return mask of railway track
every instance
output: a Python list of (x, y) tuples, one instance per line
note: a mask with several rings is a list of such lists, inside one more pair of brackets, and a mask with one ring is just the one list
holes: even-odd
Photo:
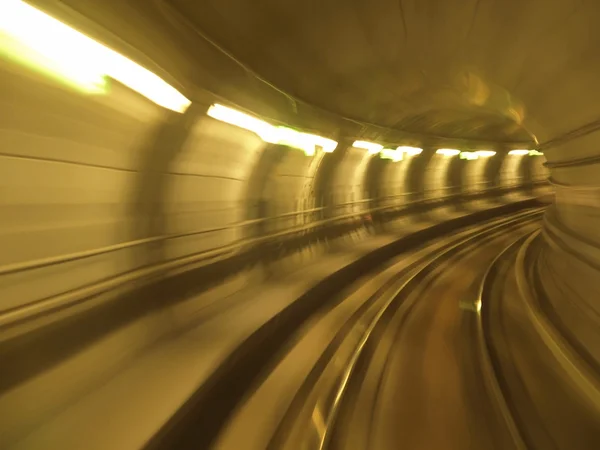
[[(505, 421), (494, 412), (500, 409), (483, 377), (485, 366), (481, 352), (481, 335), (477, 325), (480, 308), (480, 288), (485, 269), (497, 254), (519, 236), (535, 229), (544, 209), (536, 208), (513, 216), (496, 219), (446, 238), (437, 240), (423, 248), (398, 258), (367, 280), (360, 280), (345, 293), (345, 300), (298, 331), (294, 346), (240, 407), (220, 437), (215, 448), (275, 449), (376, 449), (396, 448), (399, 442), (412, 442), (405, 448), (503, 448), (522, 448)], [(423, 403), (431, 401), (436, 370), (447, 393), (453, 390), (444, 374), (452, 375), (455, 396), (442, 396), (444, 403), (463, 396), (467, 400), (460, 414), (453, 414), (449, 403), (441, 404), (446, 414), (437, 413)], [(423, 433), (425, 423), (440, 430)], [(465, 395), (466, 382), (477, 388)], [(478, 424), (478, 432), (469, 431), (470, 422)], [(454, 421), (454, 433), (443, 429)], [(452, 348), (444, 358), (444, 347), (448, 343)], [(431, 436), (446, 436), (439, 443)], [(437, 337), (428, 336), (432, 330)]]

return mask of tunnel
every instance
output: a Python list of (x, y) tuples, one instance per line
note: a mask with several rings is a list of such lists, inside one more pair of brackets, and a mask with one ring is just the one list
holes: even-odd
[(325, 1), (169, 0), (102, 2), (91, 0), (1, 0), (0, 17), (0, 449), (350, 449), (597, 449), (600, 445), (600, 128), (600, 65), (593, 50), (600, 41), (600, 4), (587, 0), (329, 0)]

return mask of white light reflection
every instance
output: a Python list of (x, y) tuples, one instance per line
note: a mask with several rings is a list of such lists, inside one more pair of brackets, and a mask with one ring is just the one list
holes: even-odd
[(12, 59), (66, 82), (90, 93), (106, 93), (106, 77), (111, 77), (159, 105), (182, 114), (192, 102), (158, 76), (122, 55), (20, 0), (0, 0), (0, 52)]
[(453, 156), (459, 155), (461, 153), (460, 150), (454, 149), (449, 149), (444, 148), (436, 150), (436, 154), (437, 154), (450, 157)]
[(317, 146), (321, 147), (325, 153), (332, 153), (337, 147), (338, 143), (331, 139), (308, 133), (304, 133), (287, 127), (271, 125), (267, 122), (245, 113), (219, 104), (213, 104), (207, 112), (208, 116), (255, 133), (264, 141), (268, 143), (283, 145), (303, 150), (307, 156), (311, 156), (315, 154)]
[(424, 151), (423, 150), (422, 148), (406, 146), (399, 146), (398, 148), (397, 146), (397, 151), (401, 152), (407, 155), (408, 156), (415, 156), (420, 154)]
[(376, 143), (365, 141), (358, 140), (353, 143), (353, 147), (367, 150), (371, 154), (376, 154), (380, 152), (384, 147), (384, 146)]

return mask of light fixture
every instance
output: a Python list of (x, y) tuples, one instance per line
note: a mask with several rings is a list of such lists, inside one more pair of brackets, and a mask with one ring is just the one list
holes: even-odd
[(540, 152), (536, 150), (533, 150), (529, 151), (529, 156), (542, 156), (545, 154), (542, 152)]
[(315, 154), (316, 146), (320, 146), (324, 152), (329, 153), (333, 152), (337, 147), (338, 143), (331, 139), (309, 133), (305, 133), (283, 126), (275, 126), (253, 116), (231, 108), (218, 104), (213, 104), (207, 112), (207, 115), (213, 118), (239, 127), (255, 133), (264, 141), (268, 143), (283, 145), (303, 150), (307, 156), (311, 156)]
[(310, 135), (305, 134), (290, 128), (284, 127), (276, 127), (276, 144), (283, 145), (303, 150), (307, 156), (313, 156), (315, 153), (315, 145), (314, 140), (310, 138)]
[(483, 157), (485, 158), (494, 156), (496, 153), (495, 151), (487, 150), (479, 150), (475, 152), (479, 157)]
[(529, 150), (522, 150), (518, 149), (516, 150), (512, 150), (508, 152), (509, 155), (518, 156), (522, 156), (527, 155), (529, 154)]
[(358, 140), (353, 143), (353, 147), (367, 150), (371, 154), (376, 154), (380, 152), (384, 147), (381, 145), (376, 143), (365, 141)]
[(445, 156), (455, 156), (460, 154), (461, 153), (460, 150), (454, 149), (449, 149), (444, 148), (436, 150), (436, 154), (442, 155)]
[(381, 150), (380, 157), (383, 159), (388, 159), (393, 161), (394, 162), (402, 161), (403, 159), (403, 154), (402, 152), (397, 150), (398, 149), (392, 149), (386, 148)]
[(408, 156), (415, 156), (420, 154), (424, 151), (423, 150), (422, 148), (406, 146), (400, 146), (396, 148), (398, 152), (404, 153)]
[(316, 145), (320, 146), (325, 153), (331, 153), (338, 147), (338, 142), (334, 140), (311, 134), (305, 134), (306, 136), (310, 136), (313, 140)]
[(479, 157), (478, 153), (476, 152), (460, 152), (460, 159), (469, 160), (477, 160)]
[(277, 128), (266, 122), (255, 117), (234, 109), (218, 104), (213, 104), (207, 112), (207, 115), (213, 118), (253, 132), (266, 142), (271, 143), (277, 143), (279, 136)]
[(24, 2), (20, 0), (0, 0), (0, 52), (12, 59), (29, 66), (89, 93), (105, 93), (107, 88), (106, 76), (114, 79), (157, 104), (182, 114), (192, 102), (158, 76), (120, 54)]

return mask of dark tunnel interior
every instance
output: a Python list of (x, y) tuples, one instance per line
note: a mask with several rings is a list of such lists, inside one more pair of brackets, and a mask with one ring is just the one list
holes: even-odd
[(0, 0), (0, 449), (123, 450), (135, 449), (302, 450), (440, 449), (591, 450), (600, 448), (600, 153), (600, 3), (592, 0), (118, 0)]

